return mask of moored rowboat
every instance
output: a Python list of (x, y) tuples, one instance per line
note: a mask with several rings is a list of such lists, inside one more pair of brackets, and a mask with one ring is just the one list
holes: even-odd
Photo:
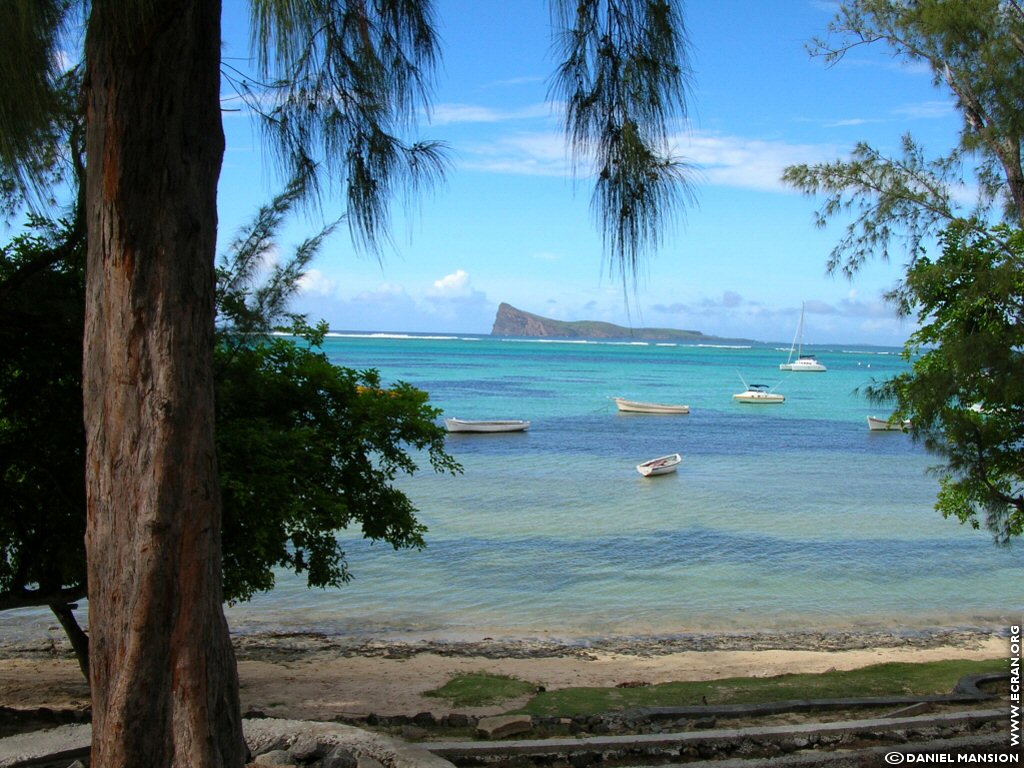
[(689, 405), (651, 403), (628, 400), (620, 397), (614, 397), (619, 412), (659, 414), (688, 414), (690, 410)]
[(907, 431), (911, 425), (910, 420), (901, 421), (894, 421), (868, 416), (867, 419), (869, 431)]
[(660, 475), (675, 472), (681, 462), (682, 458), (680, 454), (676, 453), (664, 456), (639, 464), (636, 468), (639, 473), (646, 477)]
[(526, 431), (532, 422), (525, 420), (468, 420), (453, 418), (449, 418), (444, 420), (448, 432), (466, 432), (489, 433)]

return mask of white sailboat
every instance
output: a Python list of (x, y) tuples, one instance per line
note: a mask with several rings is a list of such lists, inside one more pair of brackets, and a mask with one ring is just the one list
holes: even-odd
[(802, 303), (800, 319), (791, 347), (789, 357), (786, 363), (780, 364), (779, 369), (796, 372), (827, 372), (827, 367), (817, 361), (813, 355), (802, 355), (802, 340), (804, 324), (804, 316), (805, 304)]

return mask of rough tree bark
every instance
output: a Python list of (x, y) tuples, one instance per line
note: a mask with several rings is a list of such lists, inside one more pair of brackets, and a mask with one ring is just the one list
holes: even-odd
[(107, 768), (151, 766), (241, 766), (245, 762), (235, 661), (222, 609), (220, 553), (220, 504), (214, 453), (212, 365), (216, 191), (224, 144), (219, 111), (220, 0), (93, 0), (86, 47), (88, 277), (84, 367), (88, 510), (87, 533), (93, 710), (92, 765)]

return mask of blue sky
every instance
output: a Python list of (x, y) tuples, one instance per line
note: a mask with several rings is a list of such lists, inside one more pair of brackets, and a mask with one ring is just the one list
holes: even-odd
[[(558, 107), (547, 98), (552, 68), (548, 0), (436, 0), (444, 54), (430, 117), (420, 121), (419, 134), (448, 143), (453, 164), (444, 183), (407, 210), (396, 204), (392, 246), (380, 260), (356, 252), (344, 231), (330, 239), (314, 264), (295, 308), (340, 330), (488, 333), (500, 301), (548, 317), (699, 330), (708, 334), (789, 343), (803, 302), (807, 305), (804, 341), (901, 345), (913, 328), (881, 301), (903, 271), (903, 261), (869, 263), (853, 281), (826, 274), (826, 259), (843, 230), (839, 222), (821, 231), (812, 224), (818, 202), (784, 187), (778, 179), (785, 165), (845, 157), (858, 140), (892, 151), (907, 131), (938, 154), (954, 144), (959, 122), (947, 94), (933, 87), (929, 71), (900, 64), (883, 48), (858, 50), (832, 69), (806, 52), (805, 43), (824, 32), (837, 7), (821, 0), (688, 0), (685, 11), (694, 71), (689, 123), (677, 127), (674, 149), (697, 167), (696, 202), (669, 230), (659, 251), (647, 263), (627, 304), (621, 282), (609, 274), (589, 205), (590, 181), (571, 178)], [(224, 120), (228, 144), (219, 192), (222, 243), (279, 186), (263, 159), (255, 131), (244, 116), (228, 112)], [(226, 55), (239, 55), (247, 37), (245, 1), (225, 0)], [(314, 230), (315, 222), (302, 220), (289, 228), (282, 249)]]

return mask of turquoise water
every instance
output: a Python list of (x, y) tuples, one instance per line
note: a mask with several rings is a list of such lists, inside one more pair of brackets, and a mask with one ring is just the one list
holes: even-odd
[[(428, 391), (445, 415), (466, 418), (525, 418), (534, 423), (526, 434), (449, 435), (448, 448), (466, 470), (460, 477), (435, 475), (428, 469), (401, 481), (429, 528), (427, 550), (397, 552), (341, 531), (355, 580), (339, 590), (308, 590), (301, 579), (282, 572), (275, 591), (226, 611), (234, 632), (310, 631), (364, 637), (470, 638), (488, 636), (571, 638), (679, 633), (1002, 626), (1019, 621), (1024, 605), (1020, 584), (1024, 555), (1019, 548), (997, 548), (988, 534), (942, 519), (933, 508), (938, 481), (926, 471), (934, 461), (902, 433), (868, 433), (866, 415), (879, 415), (856, 390), (903, 369), (895, 350), (814, 348), (827, 374), (780, 372), (789, 349), (499, 340), (489, 338), (352, 336), (329, 337), (325, 350), (337, 364), (380, 370), (385, 381), (405, 380)], [(690, 404), (688, 416), (623, 415), (616, 412), (611, 397)], [(731, 398), (744, 388), (741, 379), (776, 386), (788, 399), (780, 406), (742, 405)], [(678, 450), (685, 457), (677, 474), (643, 479), (633, 468), (641, 461)], [(0, 632), (23, 631), (34, 622), (0, 614)]]
[[(397, 636), (584, 636), (862, 627), (901, 628), (1003, 624), (1021, 612), (1021, 550), (995, 548), (989, 535), (941, 518), (933, 509), (937, 481), (926, 472), (933, 460), (901, 433), (868, 433), (865, 416), (874, 412), (857, 389), (897, 372), (905, 364), (893, 350), (816, 348), (827, 374), (779, 372), (788, 350), (643, 344), (577, 343), (483, 338), (365, 337), (329, 338), (326, 352), (340, 365), (378, 368), (387, 381), (403, 380), (426, 389), (445, 415), (463, 418), (525, 418), (534, 422), (526, 434), (449, 435), (448, 448), (466, 469), (458, 478), (424, 472), (401, 482), (430, 528), (425, 552), (397, 552), (343, 535), (356, 581), (341, 590), (308, 591), (293, 577), (282, 576), (277, 591), (229, 611), (229, 620), (238, 632), (282, 629)], [(619, 415), (612, 396), (692, 405), (688, 416)], [(788, 398), (781, 407), (735, 404), (731, 395), (743, 389), (741, 379), (776, 386)], [(685, 457), (677, 474), (644, 479), (633, 468), (642, 460), (677, 451)]]

